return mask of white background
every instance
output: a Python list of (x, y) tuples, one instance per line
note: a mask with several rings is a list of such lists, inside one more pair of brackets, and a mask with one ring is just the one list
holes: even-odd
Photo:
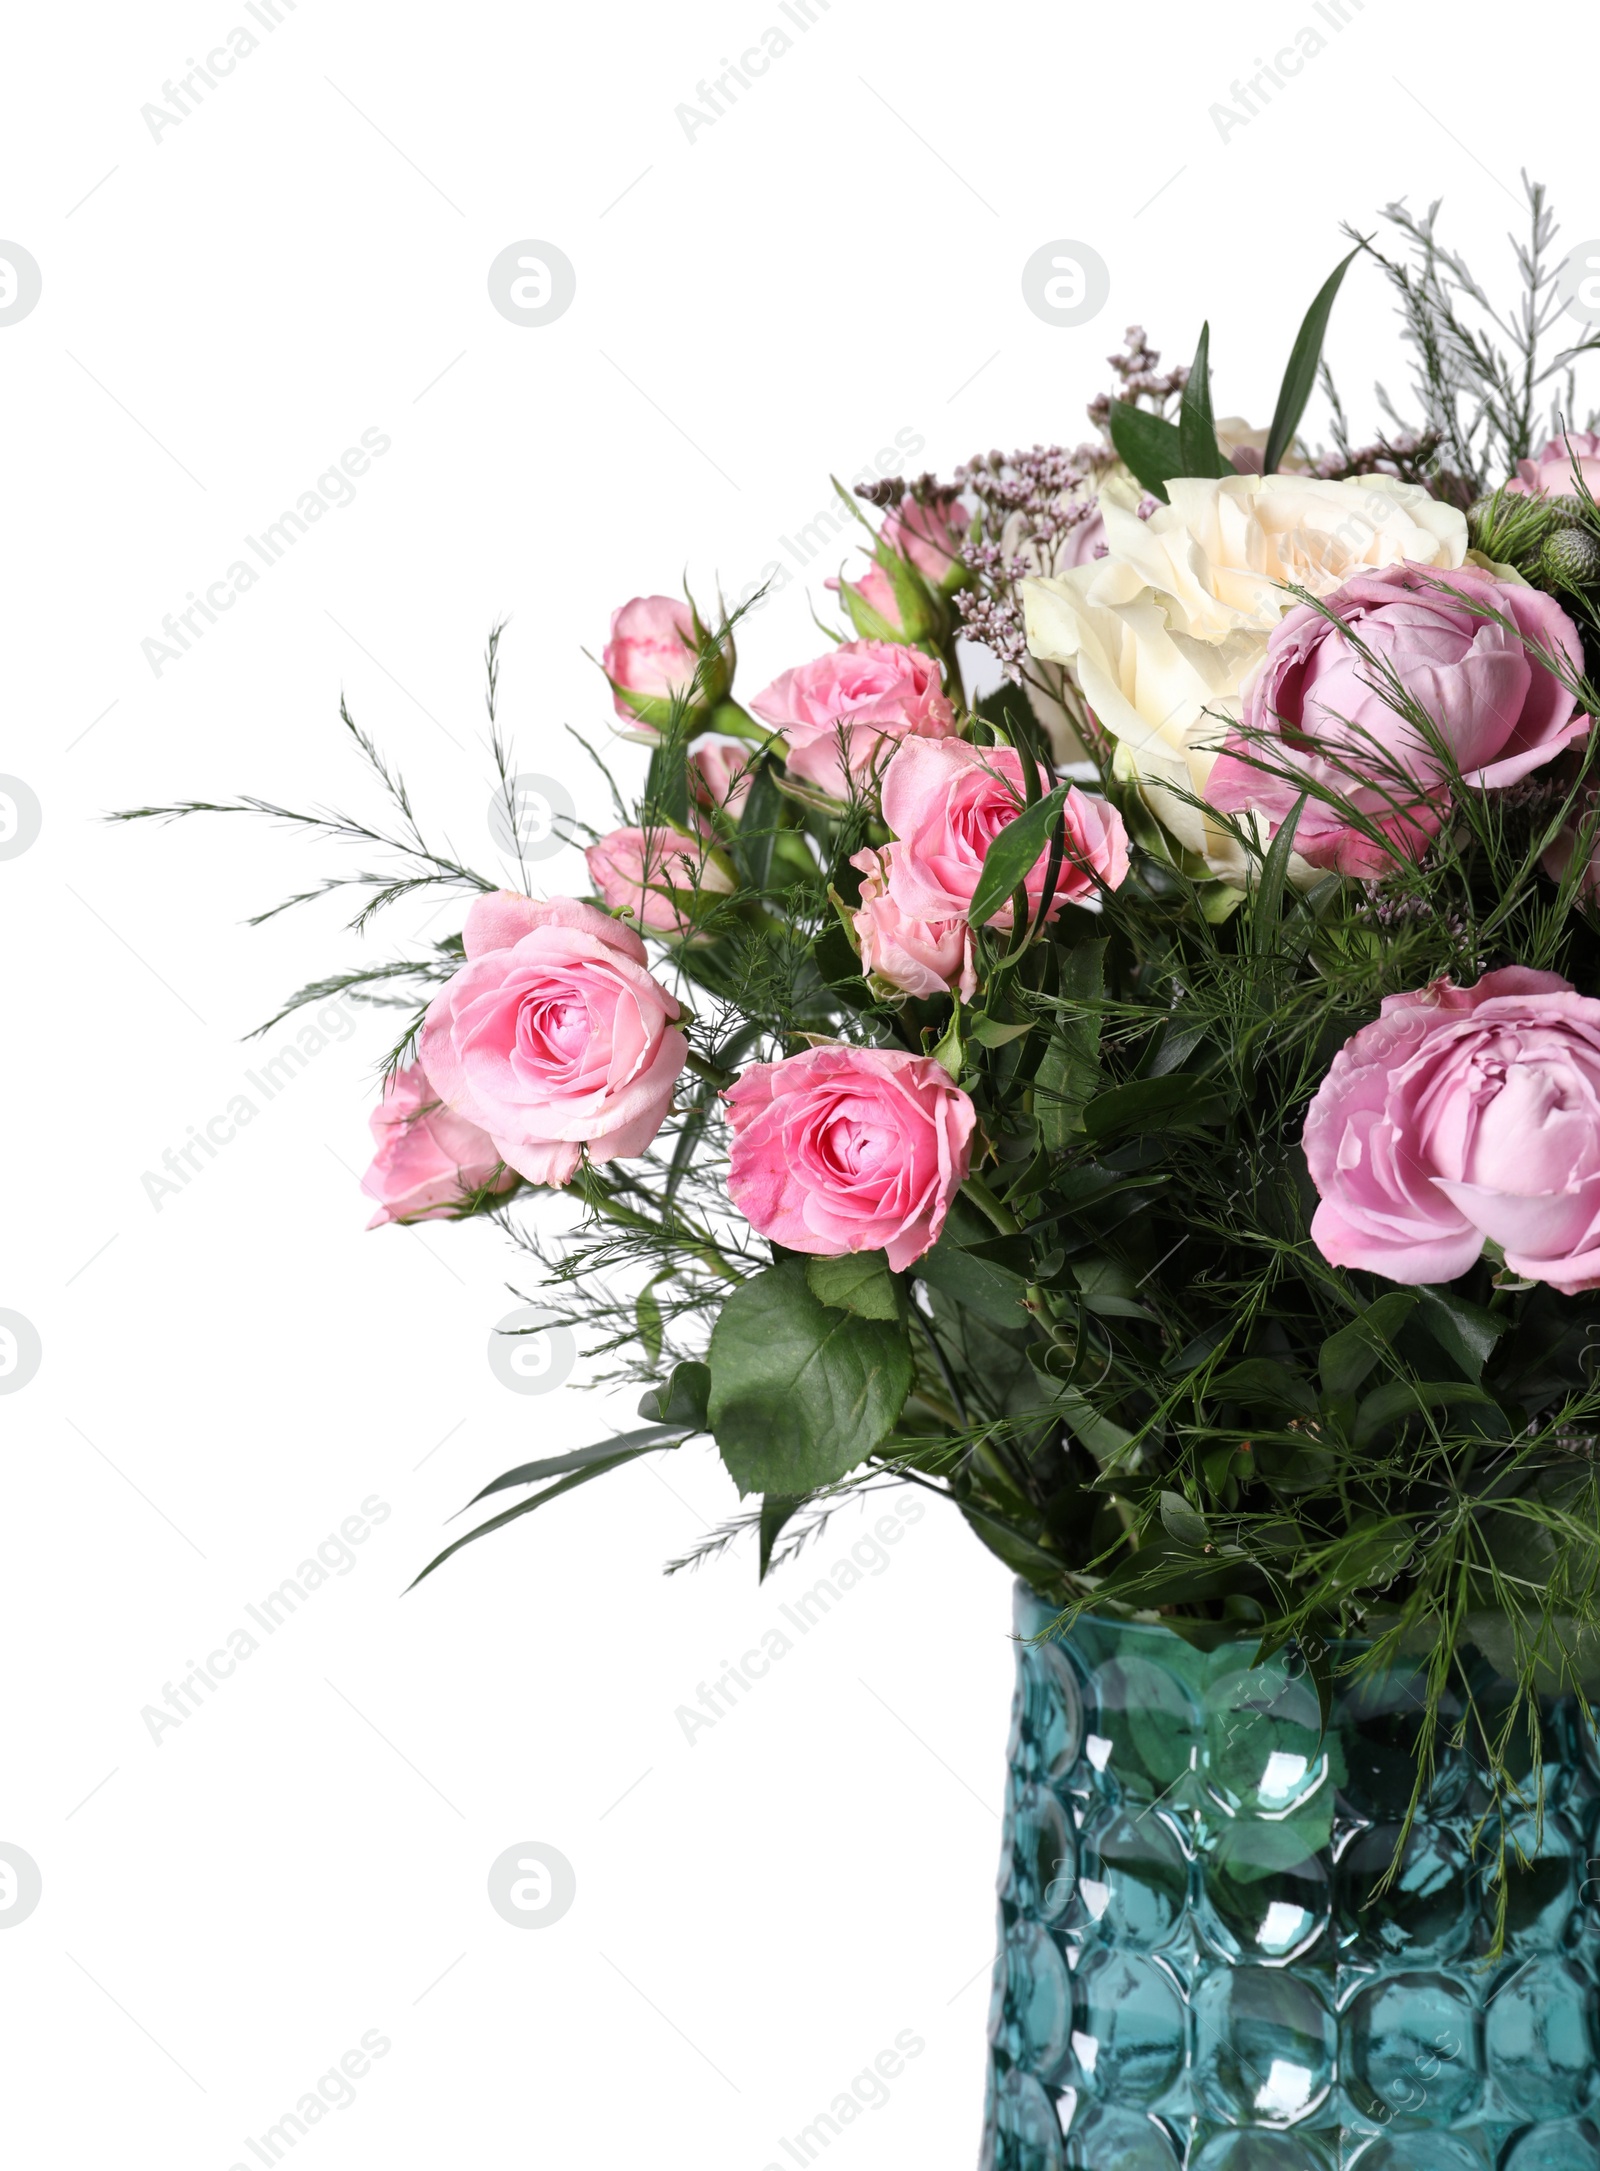
[[(1343, 249), (1338, 222), (1443, 191), (1455, 236), (1497, 261), (1524, 161), (1554, 185), (1570, 242), (1598, 233), (1580, 18), (1550, 8), (1360, 9), (1336, 32), (1303, 0), (1279, 7), (931, 10), (836, 0), (803, 36), (770, 0), (723, 6), (429, 9), (304, 0), (270, 37), (237, 0), (200, 5), (12, 11), (0, 232), (43, 266), (40, 306), (0, 334), (8, 681), (1, 760), (43, 803), (40, 841), (1, 867), (6, 1053), (0, 1300), (38, 1328), (43, 1368), (3, 1411), (0, 1834), (41, 1864), (43, 1903), (0, 1941), (0, 2110), (17, 2163), (229, 2168), (369, 2030), (393, 2047), (294, 2151), (311, 2166), (764, 2166), (903, 2030), (927, 2045), (827, 2161), (969, 2167), (976, 2152), (1009, 1672), (1007, 1576), (952, 1520), (931, 1515), (719, 1725), (687, 1742), (674, 1716), (814, 1578), (757, 1588), (749, 1557), (669, 1581), (658, 1567), (735, 1504), (708, 1451), (616, 1476), (473, 1550), (412, 1596), (400, 1595), (469, 1494), (509, 1463), (601, 1436), (632, 1402), (509, 1394), (488, 1369), (488, 1334), (528, 1282), (491, 1228), (367, 1234), (356, 1185), (382, 1022), (325, 1052), (158, 1212), (142, 1178), (234, 1098), (261, 1051), (240, 1043), (291, 988), (355, 954), (329, 904), (249, 932), (245, 917), (342, 862), (246, 822), (107, 829), (104, 809), (194, 795), (374, 804), (336, 724), (341, 688), (465, 858), (490, 864), (479, 650), (505, 612), (504, 702), (520, 758), (604, 813), (563, 726), (607, 727), (597, 652), (613, 604), (680, 582), (737, 592), (896, 430), (927, 441), (912, 470), (995, 445), (1074, 441), (1128, 321), (1179, 360), (1209, 313), (1219, 410), (1266, 420), (1298, 315)], [(140, 646), (370, 428), (392, 441), (358, 486), (181, 658), (154, 674)], [(388, 1520), (202, 1710), (154, 1741), (140, 1714), (371, 1495)], [(1111, 268), (1111, 300), (1086, 328), (1052, 329), (1023, 306), (1021, 265), (1055, 238), (1087, 241)], [(577, 1871), (575, 1906), (546, 1930), (513, 1929), (487, 1903), (488, 1864), (522, 1840), (558, 1847)], [(489, 307), (490, 259), (532, 236), (572, 258), (578, 298), (557, 324), (517, 327)], [(1374, 373), (1403, 377), (1377, 275), (1357, 270), (1330, 344), (1358, 428)], [(797, 578), (747, 626), (743, 693), (820, 648)], [(792, 48), (691, 143), (673, 108), (776, 24)], [(259, 48), (157, 141), (140, 109), (240, 24)], [(1326, 48), (1224, 142), (1210, 107), (1306, 24)], [(411, 907), (375, 940), (401, 952), (426, 914)], [(548, 863), (551, 889), (583, 886), (571, 858)]]

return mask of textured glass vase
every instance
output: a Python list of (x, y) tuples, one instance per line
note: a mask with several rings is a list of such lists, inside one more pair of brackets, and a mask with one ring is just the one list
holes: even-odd
[[(1543, 1818), (1483, 1826), (1488, 1791), (1467, 1751), (1442, 1748), (1394, 1879), (1380, 1891), (1417, 1777), (1421, 1687), (1400, 1673), (1339, 1685), (1326, 1737), (1313, 1684), (1290, 1658), (1251, 1668), (1254, 1642), (1228, 1639), (1202, 1651), (1164, 1627), (1084, 1617), (1065, 1641), (1031, 1646), (1054, 1610), (1019, 1585), (1016, 1605), (1017, 1677), (1004, 1836), (983, 2171), (1584, 2171), (1600, 2171), (1600, 1762), (1587, 1709), (1573, 1697), (1543, 1707)], [(1506, 1880), (1505, 1955), (1488, 1963), (1502, 1873)], [(1490, 1708), (1503, 1693), (1486, 1667), (1472, 1694)]]

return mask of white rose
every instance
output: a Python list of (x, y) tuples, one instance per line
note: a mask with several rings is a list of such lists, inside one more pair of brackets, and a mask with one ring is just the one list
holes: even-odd
[(1326, 597), (1360, 570), (1406, 561), (1447, 570), (1467, 561), (1468, 535), (1464, 515), (1419, 488), (1377, 475), (1336, 482), (1279, 473), (1170, 481), (1170, 502), (1141, 522), (1136, 488), (1113, 481), (1100, 494), (1108, 556), (1055, 576), (1022, 584), (1029, 648), (1041, 660), (1072, 665), (1088, 706), (1117, 745), (1118, 772), (1135, 777), (1151, 810), (1176, 839), (1219, 874), (1237, 878), (1246, 872), (1245, 856), (1225, 829), (1182, 796), (1199, 800), (1227, 728), (1239, 718), (1241, 691), (1281, 616), (1298, 600), (1288, 586)]

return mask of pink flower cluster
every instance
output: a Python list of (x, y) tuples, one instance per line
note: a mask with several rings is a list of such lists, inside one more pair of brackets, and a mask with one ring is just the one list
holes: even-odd
[[(466, 917), (463, 964), (427, 1010), (418, 1063), (399, 1078), (372, 1121), (381, 1147), (365, 1182), (385, 1221), (453, 1213), (478, 1193), (570, 1182), (581, 1164), (643, 1154), (664, 1124), (688, 1051), (677, 1001), (650, 972), (641, 935), (696, 936), (706, 900), (736, 890), (726, 846), (750, 792), (752, 750), (740, 739), (712, 733), (688, 748), (692, 826), (614, 829), (586, 851), (590, 879), (608, 912), (571, 898), (539, 902), (504, 891), (477, 899)], [(789, 772), (831, 796), (877, 795), (891, 841), (854, 857), (864, 882), (854, 921), (864, 973), (919, 998), (978, 992), (972, 905), (989, 847), (1026, 803), (1021, 757), (1009, 747), (980, 748), (961, 740), (936, 660), (913, 645), (858, 640), (782, 675), (752, 705), (781, 738)], [(939, 1062), (907, 1051), (838, 1045), (749, 1068), (725, 1095), (733, 1134), (730, 1193), (757, 1231), (790, 1248), (828, 1255), (882, 1247), (898, 1270), (937, 1242), (953, 1193), (968, 1174), (976, 1111)], [(620, 716), (653, 732), (720, 663), (691, 606), (642, 597), (616, 612), (604, 660)], [(1031, 912), (1049, 915), (1126, 877), (1128, 840), (1115, 809), (1072, 788), (1066, 795), (1064, 852), (1043, 851), (1021, 881)], [(932, 587), (950, 584), (963, 521), (958, 508), (905, 499), (884, 525), (887, 541)], [(1009, 931), (1014, 907), (1007, 898), (989, 924)]]

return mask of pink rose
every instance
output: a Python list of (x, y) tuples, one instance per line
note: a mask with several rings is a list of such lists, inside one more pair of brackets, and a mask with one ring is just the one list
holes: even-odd
[(486, 1132), (503, 1160), (533, 1183), (560, 1186), (572, 1180), (586, 1147), (593, 1162), (643, 1154), (665, 1119), (688, 1050), (685, 1038), (673, 1025), (681, 1006), (646, 970), (646, 951), (638, 934), (590, 905), (563, 897), (541, 902), (502, 890), (476, 899), (465, 918), (466, 962), (429, 1006), (421, 1038), (421, 1060), (439, 1099)]
[(883, 1248), (894, 1271), (904, 1270), (937, 1241), (952, 1197), (968, 1173), (975, 1112), (971, 1101), (932, 1058), (877, 1048), (823, 1046), (775, 1063), (753, 1065), (725, 1095), (733, 1133), (729, 1185), (732, 1200), (759, 1233), (793, 1250), (828, 1256)]
[(846, 777), (840, 762), (841, 726), (852, 776), (866, 778), (890, 742), (915, 736), (939, 740), (955, 730), (954, 714), (942, 689), (938, 663), (919, 650), (878, 641), (846, 642), (813, 662), (788, 670), (751, 703), (754, 712), (784, 736), (789, 770), (839, 799), (849, 796)]
[(681, 933), (695, 925), (697, 898), (731, 894), (736, 884), (701, 839), (659, 826), (648, 834), (640, 828), (619, 828), (604, 836), (584, 854), (597, 893), (613, 912), (625, 913), (644, 928), (657, 933)]
[(503, 1166), (499, 1152), (484, 1131), (442, 1104), (419, 1062), (410, 1064), (387, 1079), (382, 1100), (368, 1118), (377, 1150), (360, 1188), (379, 1205), (368, 1226), (453, 1217), (466, 1200), (489, 1187), (499, 1195), (516, 1187), (518, 1172)]
[[(873, 559), (859, 575), (848, 581), (830, 578), (824, 584), (828, 589), (845, 597), (847, 609), (858, 598), (894, 635), (902, 635), (905, 629), (891, 581), (880, 565)], [(861, 620), (853, 608), (849, 614), (859, 630)]]
[(881, 851), (863, 850), (850, 863), (864, 874), (860, 908), (853, 916), (863, 972), (914, 996), (935, 997), (957, 990), (964, 1001), (971, 1001), (977, 990), (971, 927), (961, 916), (929, 921), (908, 915), (890, 892), (893, 862), (904, 847), (894, 843)]
[(1550, 438), (1534, 457), (1519, 462), (1516, 476), (1505, 485), (1508, 493), (1559, 496), (1577, 494), (1573, 470), (1576, 461), (1585, 488), (1592, 497), (1600, 493), (1600, 432), (1574, 431)]
[[(1023, 773), (1020, 756), (1009, 747), (979, 748), (959, 740), (908, 740), (893, 754), (881, 786), (883, 819), (899, 841), (889, 875), (891, 895), (903, 913), (932, 922), (966, 915), (992, 838), (1024, 810)], [(1128, 872), (1128, 839), (1120, 816), (1108, 802), (1091, 798), (1072, 787), (1065, 801), (1066, 849), (1057, 872), (1050, 913), (1053, 918), (1063, 904), (1093, 895), (1099, 883), (1115, 889)], [(1050, 864), (1046, 850), (1026, 876), (1026, 893), (1035, 913), (1044, 896)], [(1013, 925), (1009, 902), (988, 923), (1004, 931)], [(1041, 790), (1048, 793), (1052, 780), (1041, 770)]]
[(1556, 974), (1515, 967), (1490, 972), (1469, 990), (1445, 982), (1385, 999), (1379, 1018), (1356, 1034), (1335, 1058), (1306, 1116), (1302, 1142), (1320, 1201), (1310, 1233), (1326, 1259), (1405, 1283), (1446, 1282), (1467, 1271), (1489, 1238), (1501, 1245), (1512, 1272), (1571, 1293), (1600, 1285), (1600, 1002), (1579, 995)]
[[(701, 659), (704, 631), (691, 604), (663, 596), (633, 599), (612, 613), (610, 638), (602, 654), (602, 665), (612, 686), (615, 713), (628, 724), (645, 726), (649, 737), (669, 725), (675, 698), (688, 695)], [(725, 697), (731, 677), (731, 652), (727, 645), (701, 668), (699, 684), (693, 687), (692, 713), (704, 714)]]
[[(1316, 606), (1297, 605), (1272, 630), (1264, 657), (1244, 688), (1242, 729), (1230, 734), (1206, 784), (1206, 797), (1221, 811), (1264, 813), (1275, 829), (1309, 780), (1332, 790), (1384, 834), (1387, 849), (1356, 828), (1340, 808), (1310, 796), (1295, 832), (1295, 850), (1310, 864), (1369, 879), (1388, 871), (1395, 855), (1417, 860), (1441, 826), (1452, 802), (1445, 764), (1416, 727), (1390, 705), (1383, 690), (1385, 667), (1426, 714), (1468, 786), (1489, 790), (1515, 783), (1586, 735), (1590, 725), (1570, 694), (1524, 645), (1531, 641), (1565, 659), (1574, 675), (1583, 669), (1577, 629), (1553, 597), (1468, 565), (1438, 576), (1401, 564), (1358, 575)], [(1473, 604), (1494, 609), (1517, 629), (1514, 633), (1474, 611)], [(1345, 626), (1372, 654), (1369, 663), (1341, 630)], [(1273, 763), (1270, 775), (1242, 755)]]
[(960, 555), (970, 516), (953, 494), (943, 493), (927, 504), (908, 494), (886, 515), (881, 532), (883, 542), (913, 565), (933, 589), (949, 593), (965, 584), (969, 577)]
[(1600, 829), (1595, 826), (1595, 799), (1589, 790), (1542, 855), (1541, 866), (1549, 878), (1559, 885), (1567, 876), (1575, 852), (1588, 833), (1586, 862), (1578, 877), (1574, 893), (1577, 900), (1592, 905), (1600, 901)]
[(708, 735), (695, 741), (687, 750), (688, 784), (697, 803), (708, 810), (718, 807), (731, 818), (737, 818), (752, 783), (754, 751), (744, 740)]

